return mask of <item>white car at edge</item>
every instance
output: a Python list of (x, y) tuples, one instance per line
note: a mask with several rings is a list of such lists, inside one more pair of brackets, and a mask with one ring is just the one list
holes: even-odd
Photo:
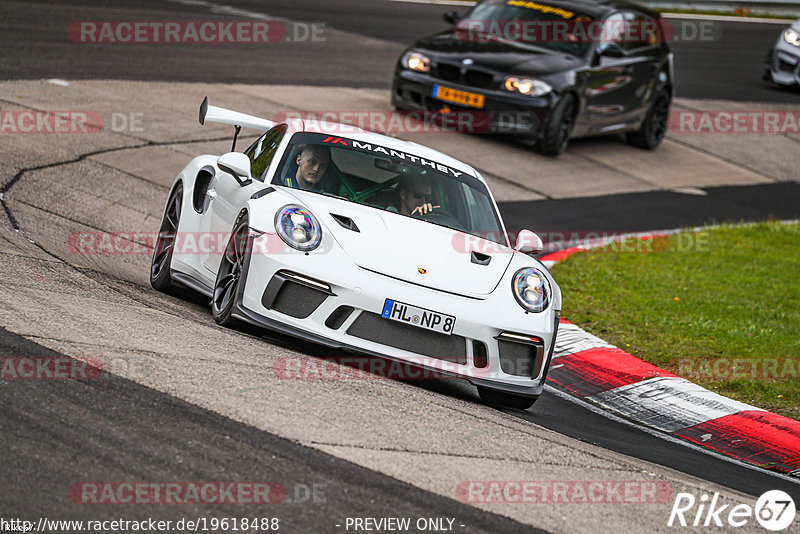
[[(297, 119), (282, 124), (209, 105), (204, 99), (199, 120), (250, 128), (265, 132), (246, 151), (194, 157), (176, 177), (167, 201), (151, 267), (151, 285), (167, 293), (183, 285), (210, 297), (213, 317), (220, 324), (231, 326), (242, 321), (337, 349), (387, 359), (470, 381), (487, 404), (529, 408), (541, 394), (554, 347), (562, 301), (560, 289), (545, 266), (529, 254), (541, 252), (541, 239), (525, 229), (518, 234), (516, 247), (511, 247), (495, 202), (480, 174), (473, 167), (426, 147), (348, 126), (328, 123), (309, 124)], [(298, 154), (313, 144), (330, 158), (325, 178), (327, 190), (304, 190), (286, 185), (297, 174)], [(397, 207), (408, 194), (436, 206), (429, 214), (406, 215)], [(186, 250), (187, 235), (199, 247)]]

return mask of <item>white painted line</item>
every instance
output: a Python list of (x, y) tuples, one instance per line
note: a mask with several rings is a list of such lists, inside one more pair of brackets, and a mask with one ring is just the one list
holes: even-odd
[(210, 13), (231, 16), (238, 16), (257, 20), (274, 21), (290, 21), (287, 19), (273, 17), (264, 13), (256, 12), (204, 0), (167, 0), (166, 1), (182, 5), (191, 6), (207, 7)]
[(697, 14), (669, 13), (665, 12), (661, 14), (663, 18), (678, 19), (709, 20), (713, 21), (730, 22), (760, 23), (767, 24), (782, 24), (788, 26), (792, 25), (793, 19), (764, 18), (752, 17), (745, 17), (729, 15), (707, 15)]
[[(784, 24), (788, 26), (792, 23), (792, 19), (785, 19), (735, 16), (733, 15), (712, 15), (662, 12), (662, 17), (676, 19), (685, 19), (723, 21), (774, 24)], [(461, 0), (385, 0), (385, 1), (405, 3), (440, 5), (465, 6), (471, 7), (475, 6), (477, 2)], [(194, 3), (196, 0), (187, 0), (185, 1)]]
[(68, 82), (62, 79), (57, 79), (53, 78), (55, 79), (48, 79), (47, 82), (52, 84), (54, 85), (61, 86), (65, 87), (70, 85)]
[(759, 411), (764, 410), (720, 395), (682, 378), (668, 377), (658, 377), (623, 386), (587, 398), (611, 410), (649, 426), (667, 432), (671, 432), (746, 410)]
[(475, 6), (477, 2), (466, 1), (462, 0), (386, 0), (393, 2), (412, 3), (423, 4), (446, 5), (469, 6)]
[(553, 358), (556, 358), (576, 353), (581, 351), (598, 348), (617, 348), (598, 337), (588, 333), (576, 325), (569, 323), (561, 323), (559, 326)]
[(578, 397), (569, 394), (546, 383), (544, 387), (547, 392), (578, 405), (587, 410), (615, 422), (620, 423), (658, 438), (716, 458), (751, 470), (758, 473), (767, 474), (791, 482), (800, 486), (800, 478), (794, 477), (775, 471), (765, 469), (701, 446), (694, 443), (657, 430), (646, 427), (611, 413), (604, 409), (600, 408), (594, 404)]
[(680, 187), (676, 188), (669, 189), (669, 191), (681, 194), (691, 195), (698, 196), (706, 196), (709, 194), (705, 190), (695, 187)]

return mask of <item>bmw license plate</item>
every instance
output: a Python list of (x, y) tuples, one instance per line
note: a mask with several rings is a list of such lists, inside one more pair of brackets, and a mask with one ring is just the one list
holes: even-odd
[(485, 99), (484, 95), (462, 91), (438, 85), (433, 85), (432, 96), (436, 99), (472, 107), (479, 108), (483, 108)]
[(448, 315), (403, 303), (386, 298), (382, 313), (382, 317), (388, 319), (397, 321), (448, 335), (452, 333), (455, 323), (455, 317)]

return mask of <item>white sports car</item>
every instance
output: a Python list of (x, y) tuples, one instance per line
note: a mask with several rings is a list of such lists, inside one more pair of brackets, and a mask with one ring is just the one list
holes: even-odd
[(768, 53), (763, 77), (765, 81), (770, 81), (785, 86), (795, 86), (800, 85), (800, 18), (783, 30), (774, 45)]
[(348, 126), (328, 123), (310, 124), (298, 119), (282, 124), (209, 105), (206, 97), (200, 108), (200, 122), (222, 123), (266, 131), (246, 151), (196, 157), (178, 174), (168, 197), (149, 275), (153, 288), (169, 292), (183, 285), (210, 297), (213, 318), (228, 327), (242, 321), (336, 349), (374, 356), (472, 382), (488, 404), (529, 408), (541, 394), (556, 337), (561, 306), (561, 291), (546, 267), (529, 255), (542, 251), (541, 239), (523, 229), (512, 248), (493, 198), (480, 174), (468, 165), (426, 147)]

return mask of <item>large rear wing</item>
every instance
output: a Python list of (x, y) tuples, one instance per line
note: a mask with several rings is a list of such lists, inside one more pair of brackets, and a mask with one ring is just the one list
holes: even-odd
[(232, 151), (235, 150), (236, 139), (242, 127), (245, 127), (261, 131), (266, 131), (273, 127), (276, 123), (272, 121), (246, 114), (214, 106), (208, 104), (208, 97), (206, 96), (201, 104), (199, 112), (199, 121), (202, 126), (206, 121), (210, 122), (233, 125), (235, 128)]

